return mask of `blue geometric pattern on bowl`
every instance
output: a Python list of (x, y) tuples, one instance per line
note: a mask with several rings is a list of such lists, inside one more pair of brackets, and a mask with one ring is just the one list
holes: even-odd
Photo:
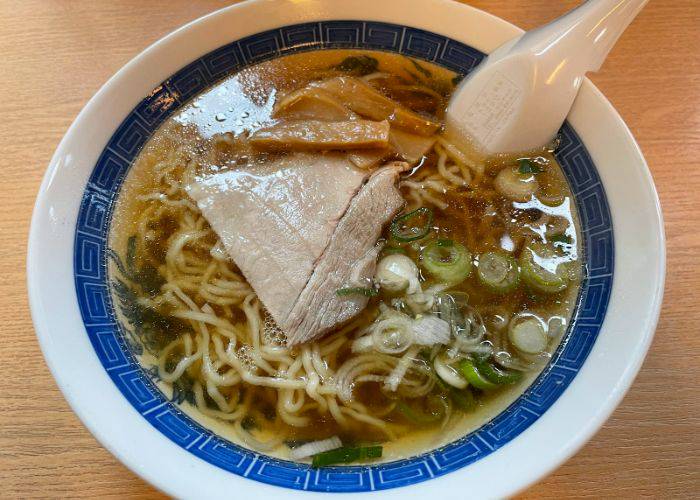
[(288, 26), (247, 37), (217, 49), (189, 64), (153, 90), (127, 117), (113, 135), (96, 164), (85, 189), (78, 217), (74, 249), (75, 285), (83, 321), (97, 356), (115, 384), (137, 411), (160, 432), (180, 446), (209, 463), (241, 476), (282, 487), (305, 490), (336, 492), (370, 491), (409, 485), (451, 472), (474, 462), (503, 446), (523, 432), (551, 406), (569, 385), (583, 364), (595, 341), (604, 319), (611, 291), (614, 263), (613, 234), (609, 209), (604, 190), (594, 164), (575, 131), (566, 123), (561, 130), (561, 143), (557, 156), (574, 194), (581, 221), (586, 271), (573, 321), (550, 363), (532, 385), (502, 413), (474, 432), (439, 449), (411, 458), (373, 466), (342, 466), (315, 470), (306, 465), (275, 459), (245, 449), (217, 436), (188, 417), (157, 388), (130, 351), (115, 316), (106, 271), (106, 250), (113, 203), (130, 166), (142, 147), (162, 122), (189, 99), (223, 78), (248, 65), (294, 52), (331, 48), (359, 48), (383, 50), (407, 55), (435, 63), (465, 75), (485, 57), (479, 51), (443, 36), (418, 29), (386, 23), (358, 21), (329, 21)]

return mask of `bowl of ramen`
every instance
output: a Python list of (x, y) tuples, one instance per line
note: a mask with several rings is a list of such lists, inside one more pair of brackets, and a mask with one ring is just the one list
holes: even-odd
[(468, 6), (437, 0), (362, 2), (252, 2), (232, 6), (189, 24), (150, 47), (121, 70), (88, 103), (61, 142), (42, 184), (33, 218), (28, 258), (30, 300), (36, 329), (46, 360), (69, 403), (98, 440), (135, 472), (174, 497), (212, 496), (234, 488), (243, 494), (309, 496), (317, 492), (418, 498), (430, 490), (449, 498), (506, 496), (534, 482), (570, 456), (599, 428), (629, 388), (651, 341), (662, 298), (665, 255), (661, 214), (654, 186), (639, 148), (613, 108), (588, 80), (556, 141), (541, 150), (486, 158), (451, 141), (441, 122), (453, 88), (496, 46), (520, 32), (517, 28)]

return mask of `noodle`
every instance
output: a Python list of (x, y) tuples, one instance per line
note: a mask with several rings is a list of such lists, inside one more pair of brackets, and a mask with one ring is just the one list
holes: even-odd
[[(440, 426), (444, 427), (459, 413), (446, 393), (436, 392), (440, 383), (431, 366), (437, 350), (417, 345), (389, 355), (373, 349), (352, 352), (353, 341), (366, 335), (381, 310), (374, 302), (362, 314), (323, 338), (290, 349), (287, 340), (238, 268), (233, 264), (219, 239), (185, 189), (206, 162), (216, 163), (222, 155), (248, 157), (247, 146), (230, 134), (218, 134), (207, 143), (182, 124), (167, 123), (162, 142), (143, 151), (138, 168), (151, 174), (135, 195), (130, 223), (133, 239), (127, 244), (125, 263), (117, 263), (113, 272), (135, 296), (136, 305), (148, 311), (154, 337), (146, 349), (154, 356), (159, 380), (176, 393), (188, 392), (187, 401), (208, 417), (227, 422), (244, 444), (262, 452), (272, 452), (288, 438), (323, 435), (360, 435), (367, 440), (396, 439), (411, 430), (397, 414), (402, 400), (420, 401), (439, 394)], [(509, 207), (493, 188), (488, 165), (471, 158), (440, 134), (419, 168), (401, 180), (399, 187), (409, 210), (430, 206), (447, 233), (438, 236), (458, 239), (473, 252), (498, 249), (505, 234), (517, 250), (528, 244), (541, 226), (543, 232), (560, 234), (567, 229), (567, 219), (543, 214), (528, 225), (510, 215)], [(483, 305), (482, 313), (491, 313), (493, 327), (477, 336), (453, 340), (448, 347), (454, 359), (466, 358), (472, 353), (500, 353), (494, 360), (502, 366), (524, 370), (540, 360), (520, 360), (508, 355), (507, 323), (513, 315), (513, 308), (500, 303)], [(446, 96), (421, 83), (411, 82), (384, 71), (376, 71), (361, 77), (371, 85), (381, 83), (394, 91), (444, 105)], [(429, 310), (436, 295), (448, 287), (435, 282), (424, 284), (425, 310)], [(404, 247), (420, 252), (420, 241)], [(323, 75), (344, 74), (332, 68)], [(465, 283), (464, 292), (478, 298)], [(458, 229), (459, 238), (449, 233)]]

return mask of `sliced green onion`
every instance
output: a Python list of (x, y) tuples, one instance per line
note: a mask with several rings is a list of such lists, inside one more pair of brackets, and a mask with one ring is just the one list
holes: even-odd
[(342, 288), (335, 291), (338, 296), (361, 295), (365, 296), (370, 297), (374, 296), (378, 294), (377, 290), (373, 288), (355, 287), (350, 287), (346, 288)]
[(404, 248), (393, 246), (385, 246), (382, 250), (382, 254), (384, 255), (403, 254), (407, 254), (406, 250)]
[(432, 72), (418, 63), (418, 62), (413, 59), (409, 58), (407, 58), (413, 65), (415, 68), (417, 70), (426, 77), (428, 78), (432, 78)]
[(516, 383), (522, 379), (522, 373), (518, 371), (500, 369), (491, 364), (486, 357), (473, 356), (473, 364), (480, 374), (488, 381), (500, 385), (507, 385)]
[(469, 293), (458, 291), (450, 291), (448, 292), (441, 292), (435, 295), (440, 309), (444, 314), (443, 306), (448, 308), (449, 311), (452, 307), (463, 308), (469, 306)]
[(467, 412), (472, 411), (476, 408), (477, 404), (476, 400), (471, 390), (467, 388), (468, 389), (462, 390), (452, 390), (450, 393), (452, 400), (457, 408), (463, 411)]
[(339, 64), (335, 66), (335, 69), (353, 74), (353, 75), (362, 76), (378, 71), (379, 63), (376, 58), (365, 55), (361, 55), (359, 56), (349, 56), (342, 60)]
[(520, 351), (529, 354), (537, 354), (542, 352), (546, 349), (548, 342), (548, 338), (544, 327), (541, 321), (534, 316), (526, 316), (524, 315), (511, 321), (509, 326), (508, 337), (513, 346)]
[(435, 377), (436, 385), (443, 394), (449, 395), (456, 407), (465, 412), (471, 411), (475, 409), (477, 405), (476, 399), (471, 391), (468, 387), (460, 390), (450, 386), (438, 376)]
[(436, 356), (433, 365), (437, 379), (457, 389), (463, 389), (467, 387), (469, 383), (459, 374), (460, 373), (447, 363), (447, 357), (444, 353)]
[(533, 196), (538, 189), (538, 182), (534, 173), (524, 173), (516, 166), (502, 168), (495, 178), (493, 185), (497, 192), (510, 200), (521, 203), (530, 201)]
[(408, 404), (402, 401), (398, 401), (396, 407), (406, 419), (415, 424), (421, 425), (425, 425), (433, 423), (441, 419), (444, 415), (444, 408), (442, 412), (429, 412), (429, 413), (414, 409)]
[(427, 347), (425, 347), (418, 352), (418, 356), (422, 359), (427, 362), (430, 361), (431, 349)]
[(398, 217), (393, 220), (390, 226), (390, 231), (393, 238), (400, 242), (411, 242), (425, 237), (430, 232), (433, 221), (433, 213), (431, 209), (426, 207), (422, 207)]
[(327, 466), (335, 464), (347, 463), (374, 458), (378, 458), (382, 456), (382, 446), (368, 446), (364, 447), (345, 447), (332, 450), (314, 455), (312, 461), (312, 467), (315, 468)]
[(464, 376), (471, 385), (479, 389), (486, 390), (492, 390), (498, 388), (498, 384), (493, 383), (487, 379), (480, 373), (471, 360), (465, 359), (461, 359), (459, 366), (461, 371)]
[(468, 300), (469, 298), (468, 294), (463, 292), (452, 291), (448, 293), (443, 292), (435, 295), (434, 305), (440, 318), (448, 322), (452, 332), (456, 339), (466, 340), (471, 336), (477, 334), (478, 322), (473, 322), (471, 316), (470, 308)]
[(439, 376), (436, 376), (435, 379), (436, 384), (440, 391), (444, 393), (445, 392), (449, 392), (450, 388), (447, 383), (442, 380)]
[(563, 291), (569, 284), (570, 269), (567, 262), (563, 262), (561, 258), (557, 255), (554, 249), (540, 243), (534, 243), (524, 249), (520, 257), (521, 276), (524, 282), (535, 291), (546, 293), (555, 293)]
[(472, 267), (472, 260), (471, 253), (463, 245), (452, 242), (450, 245), (440, 244), (441, 240), (437, 240), (430, 243), (423, 249), (422, 256), (422, 265), (429, 273), (439, 280), (452, 284), (457, 284), (463, 281), (470, 275)]
[(528, 159), (519, 159), (519, 166), (518, 171), (522, 174), (534, 174), (541, 173), (542, 169), (540, 166)]
[(505, 293), (511, 291), (517, 286), (519, 279), (519, 271), (517, 263), (511, 256), (496, 252), (487, 252), (479, 256), (478, 261), (477, 275), (481, 283), (497, 293)]
[(572, 239), (570, 236), (563, 233), (559, 233), (547, 238), (549, 242), (553, 243), (555, 246), (568, 245), (572, 244)]

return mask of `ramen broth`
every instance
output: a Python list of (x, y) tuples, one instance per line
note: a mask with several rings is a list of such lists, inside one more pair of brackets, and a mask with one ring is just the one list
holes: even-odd
[[(165, 394), (173, 398), (187, 414), (224, 437), (255, 450), (286, 459), (302, 444), (337, 436), (345, 447), (382, 446), (381, 456), (358, 460), (392, 460), (434, 449), (482, 425), (516, 399), (537, 376), (559, 343), (576, 304), (581, 277), (579, 231), (572, 194), (551, 150), (483, 159), (440, 136), (419, 162), (401, 176), (399, 186), (407, 207), (381, 234), (379, 260), (395, 255), (399, 264), (409, 258), (416, 266), (422, 296), (384, 288), (380, 279), (371, 286), (369, 304), (359, 316), (318, 340), (288, 348), (281, 332), (233, 262), (185, 188), (190, 174), (231, 169), (286, 153), (252, 150), (245, 139), (272, 122), (275, 108), (283, 97), (311, 82), (342, 76), (357, 78), (421, 116), (440, 122), (450, 95), (459, 78), (439, 66), (388, 53), (350, 50), (325, 50), (285, 56), (244, 69), (192, 99), (162, 125), (138, 155), (124, 183), (112, 219), (110, 273), (117, 312), (135, 354)], [(445, 318), (445, 310), (460, 317), (447, 343), (413, 345), (395, 354), (376, 351), (369, 340), (383, 319), (409, 325), (427, 316)], [(348, 382), (343, 369), (362, 357), (370, 368)], [(410, 366), (397, 385), (390, 380), (403, 358)], [(470, 271), (450, 269), (453, 260), (464, 257)], [(503, 383), (484, 378), (483, 369), (496, 371)], [(459, 279), (445, 278), (444, 268), (459, 275)], [(411, 239), (426, 229), (424, 237)], [(519, 184), (509, 191), (514, 178)]]

